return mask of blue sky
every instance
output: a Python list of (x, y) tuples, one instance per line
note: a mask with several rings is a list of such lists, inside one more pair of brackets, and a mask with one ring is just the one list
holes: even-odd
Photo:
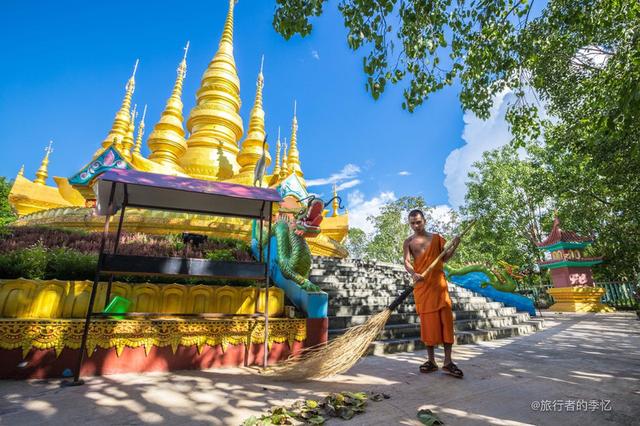
[[(401, 110), (402, 87), (392, 87), (376, 102), (364, 90), (365, 77), (362, 70), (362, 52), (353, 52), (346, 46), (346, 32), (335, 2), (328, 2), (324, 16), (315, 20), (312, 35), (285, 41), (271, 26), (275, 2), (242, 0), (236, 6), (234, 40), (236, 62), (241, 82), (242, 114), (246, 130), (255, 92), (255, 82), (262, 53), (265, 57), (264, 107), (270, 144), (273, 150), (278, 125), (289, 138), (294, 98), (298, 104), (298, 141), (305, 179), (318, 183), (336, 181), (347, 188), (341, 190), (356, 225), (363, 226), (365, 215), (375, 213), (382, 203), (404, 195), (422, 195), (431, 205), (458, 205), (464, 194), (464, 177), (472, 161), (489, 145), (500, 145), (506, 136), (500, 103), (496, 106), (496, 116), (484, 123), (461, 111), (456, 86), (436, 94), (413, 114)], [(134, 102), (148, 105), (146, 136), (150, 133), (166, 103), (186, 41), (191, 43), (183, 97), (185, 118), (192, 108), (203, 71), (217, 49), (228, 4), (226, 0), (182, 2), (157, 1), (153, 3), (115, 1), (105, 2), (58, 2), (10, 1), (3, 4), (4, 25), (0, 28), (0, 42), (4, 66), (0, 68), (0, 141), (4, 158), (0, 165), (0, 175), (13, 178), (23, 163), (26, 176), (32, 179), (50, 139), (55, 142), (49, 170), (49, 176), (71, 176), (89, 161), (110, 128), (136, 58), (140, 58)], [(310, 190), (329, 195), (331, 184), (312, 186)]]

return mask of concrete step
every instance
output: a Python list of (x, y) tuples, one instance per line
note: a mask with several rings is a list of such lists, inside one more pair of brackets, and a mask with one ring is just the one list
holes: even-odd
[[(508, 327), (489, 329), (481, 329), (469, 331), (455, 331), (455, 344), (459, 345), (476, 343), (493, 340), (501, 338), (506, 338), (529, 334), (537, 330), (533, 324), (521, 324)], [(409, 337), (396, 339), (378, 340), (374, 341), (370, 346), (368, 353), (370, 355), (380, 355), (397, 352), (413, 351), (423, 349), (427, 346), (418, 338)]]
[[(371, 317), (367, 315), (357, 315), (353, 316), (341, 316), (329, 317), (329, 330), (339, 329), (343, 329), (363, 324)], [(410, 324), (419, 323), (419, 318), (417, 314), (413, 313), (393, 313), (387, 322), (387, 324)]]
[[(322, 289), (328, 294), (330, 298), (357, 298), (380, 297), (386, 297), (392, 300), (403, 292), (406, 288), (402, 288), (395, 290), (386, 288), (364, 289), (350, 290), (342, 289), (338, 290), (334, 289), (326, 289)], [(469, 291), (450, 290), (449, 293), (450, 297), (454, 298), (463, 297), (483, 297)]]
[[(454, 320), (454, 332), (463, 331), (481, 330), (485, 329), (502, 328), (526, 323), (529, 318), (528, 313), (517, 313), (517, 314), (501, 317), (488, 319)], [(419, 323), (409, 323), (407, 324), (388, 324), (379, 336), (379, 340), (384, 340), (413, 337), (420, 337), (420, 327)], [(342, 334), (348, 330), (348, 328), (340, 329), (329, 329), (329, 338)]]
[[(343, 294), (333, 295), (329, 294), (329, 306), (346, 306), (369, 305), (387, 305), (391, 303), (396, 299), (397, 295), (390, 296), (381, 292), (367, 295), (362, 295), (358, 296), (354, 295), (341, 295)], [(459, 295), (454, 293), (450, 293), (451, 300), (455, 303), (480, 303), (487, 302), (487, 299), (481, 296), (465, 295)], [(413, 295), (411, 295), (406, 299), (405, 303), (414, 304)]]
[[(328, 313), (329, 317), (339, 316), (372, 315), (378, 313), (385, 309), (391, 302), (384, 304), (365, 304), (339, 305), (329, 304)], [(494, 318), (501, 316), (510, 315), (516, 313), (516, 309), (512, 307), (501, 307), (497, 309), (494, 309), (454, 310), (454, 319)], [(396, 308), (395, 313), (416, 313), (415, 304), (406, 302)]]
[[(402, 265), (396, 265), (352, 259), (338, 259), (314, 257), (310, 279), (329, 294), (329, 337), (333, 338), (343, 333), (350, 327), (364, 323), (374, 314), (381, 312), (403, 291), (410, 285), (409, 278)], [(528, 334), (543, 328), (544, 322), (539, 318), (531, 319), (528, 313), (517, 312), (515, 308), (507, 307), (449, 282), (448, 288), (454, 313), (454, 331), (457, 344), (464, 344)], [(371, 346), (369, 352), (377, 354), (420, 349), (425, 347), (420, 340), (419, 317), (416, 313), (413, 297), (411, 296), (393, 312), (380, 336)]]

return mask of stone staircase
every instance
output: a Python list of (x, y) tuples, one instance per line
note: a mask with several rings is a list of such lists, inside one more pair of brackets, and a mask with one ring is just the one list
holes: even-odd
[[(409, 277), (402, 266), (378, 262), (349, 259), (338, 259), (315, 256), (309, 279), (329, 294), (329, 338), (342, 334), (348, 327), (364, 323), (373, 314), (380, 312), (394, 300), (409, 283)], [(449, 283), (449, 291), (453, 305), (454, 315), (454, 330), (457, 344), (464, 344), (528, 334), (541, 329), (544, 325), (542, 319), (531, 319), (528, 313), (517, 312), (515, 308), (505, 306), (499, 302), (494, 302), (471, 291)], [(370, 352), (376, 355), (386, 353), (415, 350), (425, 348), (420, 339), (419, 317), (415, 312), (414, 297), (410, 296), (391, 316), (385, 329), (371, 347)]]

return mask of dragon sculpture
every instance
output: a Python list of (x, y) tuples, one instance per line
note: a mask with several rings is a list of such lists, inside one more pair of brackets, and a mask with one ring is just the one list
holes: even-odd
[(480, 286), (485, 289), (489, 284), (498, 291), (509, 292), (514, 292), (517, 287), (517, 281), (523, 278), (523, 275), (518, 272), (517, 267), (506, 262), (502, 261), (498, 261), (498, 266), (493, 268), (480, 264), (472, 264), (456, 269), (445, 264), (445, 270), (449, 276), (461, 276), (473, 272), (479, 272), (483, 273), (488, 277), (488, 281)]
[[(311, 252), (307, 243), (305, 237), (318, 235), (320, 231), (320, 225), (323, 219), (323, 212), (325, 208), (335, 197), (325, 203), (320, 199), (312, 195), (298, 202), (303, 206), (293, 206), (289, 207), (285, 204), (280, 207), (277, 220), (273, 223), (271, 236), (275, 236), (277, 243), (277, 264), (285, 278), (292, 280), (307, 292), (314, 292), (321, 291), (320, 287), (308, 280), (312, 259)], [(264, 247), (268, 241), (267, 232), (263, 230), (263, 238), (261, 243)], [(258, 240), (259, 238), (254, 227), (254, 239)]]

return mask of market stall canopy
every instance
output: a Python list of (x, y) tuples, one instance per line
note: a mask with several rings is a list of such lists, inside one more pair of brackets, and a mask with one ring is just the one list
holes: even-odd
[[(268, 218), (269, 212), (268, 204), (282, 201), (281, 196), (275, 189), (254, 187), (236, 184), (141, 172), (133, 170), (112, 169), (99, 176), (93, 187), (96, 197), (96, 210), (99, 215), (113, 214), (125, 205), (129, 207), (186, 212), (224, 216), (255, 218)], [(114, 186), (112, 207), (109, 209), (111, 193)]]

